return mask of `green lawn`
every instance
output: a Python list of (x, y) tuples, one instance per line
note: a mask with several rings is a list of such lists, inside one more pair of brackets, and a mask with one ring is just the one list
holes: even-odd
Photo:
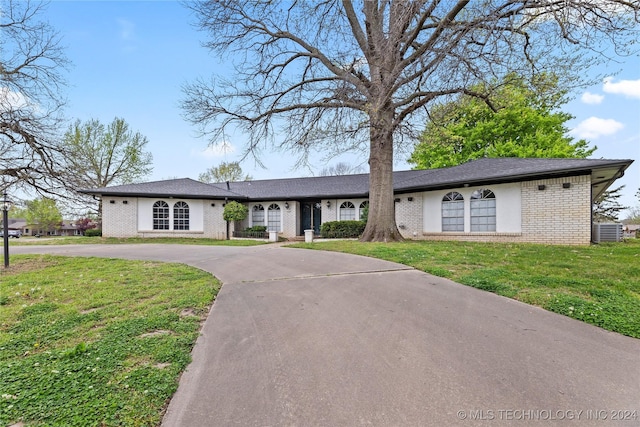
[[(143, 261), (89, 258), (71, 258), (41, 255), (13, 255), (10, 270), (0, 269), (0, 425), (10, 425), (22, 421), (25, 426), (158, 426), (166, 404), (177, 388), (179, 376), (187, 366), (199, 329), (221, 284), (209, 274), (183, 265)], [(492, 244), (449, 242), (360, 243), (355, 241), (334, 241), (292, 245), (298, 247), (341, 251), (380, 258), (405, 264), (430, 273), (526, 302), (633, 337), (640, 338), (640, 240), (622, 243), (575, 247), (516, 244)], [(194, 239), (151, 239), (155, 243), (193, 243), (214, 244), (220, 241), (198, 242)], [(88, 238), (94, 242), (127, 243), (141, 239), (116, 240)], [(231, 241), (225, 244), (243, 244), (248, 241)]]
[(13, 256), (10, 270), (0, 270), (0, 425), (5, 426), (22, 421), (27, 426), (158, 426), (165, 406), (177, 388), (179, 377), (190, 361), (190, 352), (220, 285), (211, 274), (183, 265), (143, 261), (88, 258), (73, 258), (33, 255)]
[(408, 265), (429, 273), (525, 302), (629, 336), (640, 338), (640, 240), (633, 239), (626, 242), (594, 245), (585, 247), (552, 246), (528, 244), (499, 244), (448, 242), (409, 241), (398, 243), (362, 243), (355, 241), (333, 241), (294, 245), (295, 247), (339, 251), (379, 258)]

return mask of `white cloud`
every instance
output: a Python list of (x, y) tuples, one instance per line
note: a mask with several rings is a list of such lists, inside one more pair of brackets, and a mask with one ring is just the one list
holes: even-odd
[(591, 93), (587, 91), (587, 92), (583, 93), (581, 97), (581, 101), (586, 104), (596, 105), (601, 103), (603, 101), (604, 97), (603, 95), (595, 94)]
[(191, 155), (197, 157), (202, 157), (208, 159), (219, 157), (222, 157), (228, 154), (235, 152), (235, 147), (230, 143), (226, 141), (217, 144), (213, 144), (209, 145), (206, 149), (202, 150), (191, 150)]
[(4, 112), (13, 110), (17, 109), (21, 109), (29, 107), (33, 107), (24, 95), (20, 93), (11, 91), (8, 87), (0, 87), (0, 111)]
[(614, 82), (614, 77), (606, 77), (603, 82), (603, 91), (607, 93), (620, 94), (630, 98), (635, 98), (640, 99), (640, 79), (636, 80), (621, 80), (618, 82)]
[(119, 29), (118, 35), (120, 39), (122, 50), (126, 53), (131, 53), (137, 51), (137, 44), (136, 42), (137, 38), (135, 30), (135, 26), (134, 22), (122, 18), (118, 18), (117, 22)]
[(122, 41), (130, 41), (135, 39), (135, 24), (127, 19), (119, 18), (117, 21), (119, 28), (119, 35)]
[(580, 138), (591, 139), (596, 139), (601, 136), (611, 135), (623, 129), (624, 125), (621, 123), (613, 119), (604, 119), (596, 117), (591, 117), (579, 123), (571, 132), (571, 133)]

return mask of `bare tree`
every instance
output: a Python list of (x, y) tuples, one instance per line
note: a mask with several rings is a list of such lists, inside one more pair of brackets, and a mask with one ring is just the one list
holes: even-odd
[(45, 5), (27, 0), (0, 0), (0, 187), (3, 191), (10, 186), (16, 189), (35, 190), (39, 193), (55, 194), (63, 190), (63, 182), (59, 178), (61, 156), (56, 134), (62, 119), (60, 114), (64, 101), (61, 91), (65, 84), (62, 74), (68, 63), (63, 53), (57, 33), (44, 21), (40, 21)]
[(96, 211), (97, 204), (97, 214), (101, 219), (102, 205), (77, 190), (106, 187), (110, 185), (134, 183), (149, 175), (152, 171), (152, 153), (145, 151), (148, 139), (139, 132), (132, 131), (124, 119), (116, 117), (106, 126), (96, 119), (88, 120), (84, 122), (78, 120), (68, 128), (63, 138), (64, 149), (66, 154), (64, 176), (69, 191), (74, 194), (74, 200), (84, 211), (88, 208)]
[(208, 183), (218, 183), (228, 181), (251, 181), (252, 177), (248, 174), (245, 175), (241, 167), (239, 162), (235, 161), (236, 162), (222, 162), (217, 166), (213, 166), (205, 171), (204, 173), (199, 174), (198, 180)]
[[(395, 221), (392, 169), (395, 147), (412, 145), (427, 119), (430, 103), (436, 99), (461, 94), (480, 97), (490, 104), (492, 87), (510, 72), (528, 77), (550, 69), (566, 77), (563, 84), (575, 83), (581, 69), (613, 43), (618, 48), (630, 47), (638, 39), (639, 3), (625, 0), (487, 0), (472, 1), (336, 0), (279, 2), (267, 1), (229, 0), (185, 2), (197, 14), (199, 27), (210, 35), (204, 46), (231, 61), (235, 68), (230, 76), (220, 75), (210, 80), (201, 79), (185, 87), (183, 107), (187, 117), (214, 141), (220, 140), (229, 126), (244, 131), (248, 137), (247, 153), (259, 154), (259, 150), (281, 133), (286, 136), (278, 146), (297, 152), (303, 160), (310, 150), (323, 151), (358, 149), (368, 152), (370, 173), (369, 219), (362, 241), (401, 240)], [(487, 91), (481, 93), (471, 90), (480, 82)]]
[(622, 195), (621, 193), (625, 186), (623, 185), (615, 189), (606, 191), (594, 201), (592, 208), (592, 216), (594, 222), (617, 222), (621, 212), (629, 208), (622, 205), (619, 200)]
[(355, 174), (362, 173), (364, 169), (360, 166), (356, 165), (355, 166), (345, 162), (340, 162), (332, 166), (325, 167), (320, 171), (319, 176), (334, 176)]

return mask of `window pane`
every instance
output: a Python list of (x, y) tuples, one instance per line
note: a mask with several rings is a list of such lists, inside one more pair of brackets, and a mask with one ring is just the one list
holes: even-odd
[(264, 207), (261, 205), (255, 205), (252, 210), (252, 225), (255, 226), (264, 226), (265, 224), (264, 211)]
[(271, 204), (268, 209), (268, 231), (274, 231), (278, 232), (281, 231), (281, 211), (279, 205), (275, 204)]
[(472, 195), (470, 203), (471, 227), (471, 232), (491, 232), (496, 231), (496, 201), (494, 193), (490, 190), (485, 189), (475, 191)]
[(185, 202), (177, 202), (174, 206), (174, 230), (189, 230), (189, 205)]
[(162, 201), (158, 201), (154, 203), (153, 208), (152, 214), (153, 220), (153, 230), (169, 230), (169, 206), (166, 202)]
[(447, 231), (464, 232), (464, 202), (461, 195), (458, 193), (453, 192), (448, 194), (443, 198), (442, 205), (442, 231)]
[(356, 218), (355, 205), (351, 202), (343, 202), (340, 206), (340, 220), (355, 220)]

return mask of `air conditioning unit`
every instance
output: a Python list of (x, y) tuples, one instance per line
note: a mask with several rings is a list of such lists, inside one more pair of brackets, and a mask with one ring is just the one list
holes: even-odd
[(623, 224), (607, 223), (593, 223), (592, 228), (592, 239), (594, 243), (607, 242), (618, 242), (622, 240), (623, 236)]

